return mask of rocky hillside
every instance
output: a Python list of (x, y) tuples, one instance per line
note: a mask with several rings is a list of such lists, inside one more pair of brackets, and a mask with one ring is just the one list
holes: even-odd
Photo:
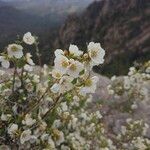
[(107, 52), (106, 61), (104, 65), (101, 69), (95, 68), (97, 72), (101, 72), (98, 70), (102, 70), (102, 73), (109, 74), (110, 76), (110, 72), (113, 74), (124, 74), (127, 72), (127, 68), (132, 65), (134, 61), (141, 61), (145, 60), (150, 59), (150, 16), (150, 0), (104, 0), (100, 1), (96, 1), (91, 4), (81, 16), (74, 14), (69, 17), (66, 22), (61, 28), (59, 32), (59, 35), (55, 42), (55, 47), (59, 48), (62, 47), (67, 48), (70, 43), (76, 44), (82, 47), (86, 47), (85, 43), (91, 41), (100, 42)]

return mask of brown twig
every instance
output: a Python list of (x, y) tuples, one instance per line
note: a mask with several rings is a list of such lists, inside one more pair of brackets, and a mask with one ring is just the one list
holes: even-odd
[(16, 65), (14, 69), (13, 79), (12, 92), (14, 93), (15, 80), (16, 76), (17, 69)]
[(63, 95), (61, 93), (56, 99), (54, 103), (52, 104), (50, 109), (43, 115), (42, 119), (43, 119), (48, 115), (46, 114), (50, 114), (48, 113), (51, 112), (57, 105), (59, 101), (61, 96)]
[(37, 108), (41, 102), (41, 101), (44, 97), (48, 91), (49, 89), (49, 87), (48, 87), (43, 94), (38, 100), (36, 104), (33, 106), (31, 106), (33, 107), (24, 114), (26, 114), (31, 112)]

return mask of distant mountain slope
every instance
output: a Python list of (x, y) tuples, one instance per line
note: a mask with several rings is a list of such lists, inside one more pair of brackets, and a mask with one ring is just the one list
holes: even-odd
[(9, 2), (9, 4), (17, 8), (18, 9), (22, 10), (38, 15), (42, 16), (47, 15), (51, 13), (62, 15), (68, 14), (68, 13), (72, 12), (83, 11), (81, 10), (85, 8), (94, 0), (5, 0), (5, 2)]
[(37, 31), (39, 27), (37, 23), (39, 19), (40, 18), (26, 13), (25, 13), (10, 6), (4, 6), (0, 5), (0, 48), (7, 45), (3, 45), (5, 44), (13, 39), (18, 35), (31, 30), (32, 28), (33, 32)]
[(108, 74), (111, 73), (118, 74), (122, 74), (127, 73), (127, 68), (132, 65), (135, 60), (143, 60), (150, 59), (150, 0), (103, 0), (98, 2), (93, 2), (82, 15), (78, 16), (79, 15), (73, 15), (68, 18), (66, 22), (61, 28), (59, 32), (59, 35), (55, 42), (55, 47), (62, 47), (67, 48), (70, 43), (78, 44), (81, 47), (86, 47), (85, 43), (90, 41), (101, 42), (102, 46), (106, 49), (106, 61), (104, 65), (101, 69), (95, 68), (99, 73), (102, 69), (102, 73)]
[(89, 3), (93, 1), (94, 0), (81, 0), (83, 1), (77, 0), (0, 0), (0, 49), (2, 48), (10, 42), (8, 41), (14, 40), (17, 34), (20, 35), (24, 33), (25, 32), (30, 31), (34, 33), (39, 36), (40, 40), (44, 42), (49, 40), (49, 35), (46, 33), (50, 33), (52, 35), (55, 30), (63, 23), (66, 18), (68, 14), (75, 12), (79, 12), (78, 10), (82, 11)]

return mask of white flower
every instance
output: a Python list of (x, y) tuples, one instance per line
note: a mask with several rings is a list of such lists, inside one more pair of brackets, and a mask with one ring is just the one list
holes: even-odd
[(131, 109), (135, 110), (136, 108), (137, 110), (138, 106), (135, 102), (131, 105)]
[(60, 90), (60, 84), (56, 83), (51, 87), (51, 91), (54, 93), (58, 93)]
[(9, 146), (7, 145), (0, 145), (0, 150), (11, 150)]
[(62, 143), (64, 142), (64, 133), (63, 132), (56, 129), (52, 132), (54, 132), (54, 136), (56, 145), (58, 146)]
[(51, 91), (54, 93), (64, 93), (72, 89), (73, 88), (73, 84), (71, 83), (73, 79), (74, 78), (72, 78), (68, 76), (64, 76), (60, 79), (59, 83), (56, 83), (51, 87)]
[(31, 45), (35, 43), (35, 39), (34, 36), (32, 36), (30, 32), (27, 32), (25, 35), (24, 33), (23, 40), (26, 44)]
[(111, 81), (112, 81), (116, 80), (116, 76), (115, 75), (111, 77)]
[(127, 130), (125, 126), (121, 126), (121, 132), (124, 136), (126, 134)]
[(23, 131), (20, 137), (20, 140), (21, 144), (24, 144), (25, 142), (30, 140), (31, 136), (31, 130), (28, 129), (28, 130)]
[(107, 147), (103, 148), (100, 149), (102, 150), (111, 150)]
[(2, 67), (7, 68), (5, 69), (9, 68), (10, 64), (10, 63), (6, 57), (2, 56), (0, 56), (0, 60)]
[(41, 137), (41, 139), (43, 142), (48, 140), (49, 136), (49, 134), (44, 133)]
[(88, 46), (88, 50), (89, 56), (91, 59), (91, 64), (92, 66), (102, 64), (104, 62), (105, 50), (101, 48), (101, 47), (100, 43), (98, 43), (90, 42)]
[(11, 124), (8, 128), (8, 134), (10, 134), (12, 136), (16, 133), (18, 129), (18, 125), (16, 124)]
[(2, 76), (6, 73), (4, 72), (6, 71), (0, 70), (0, 76)]
[(1, 120), (3, 121), (7, 121), (8, 120), (7, 115), (3, 114), (1, 116)]
[(53, 123), (52, 127), (55, 128), (59, 128), (61, 125), (61, 121), (57, 119), (53, 122)]
[(131, 87), (130, 83), (131, 85), (130, 80), (129, 78), (125, 76), (124, 79), (124, 89), (128, 90), (129, 88), (130, 90), (130, 85)]
[(12, 116), (10, 114), (6, 114), (2, 113), (1, 118), (2, 121), (8, 121), (8, 119)]
[(130, 76), (136, 73), (136, 71), (135, 67), (131, 67), (130, 66), (128, 75)]
[(37, 141), (37, 137), (33, 135), (31, 135), (30, 138), (30, 143), (32, 144), (36, 142)]
[(150, 67), (146, 68), (146, 71), (145, 72), (150, 74)]
[(86, 95), (88, 93), (94, 93), (96, 89), (96, 85), (98, 81), (99, 80), (97, 76), (93, 76), (95, 77), (90, 78), (85, 81), (85, 85), (83, 88), (82, 86), (79, 93), (82, 95)]
[(7, 49), (8, 55), (9, 57), (13, 57), (13, 56), (17, 58), (21, 58), (23, 55), (23, 47), (21, 45), (15, 44), (11, 44), (9, 45), (8, 45)]
[(54, 54), (55, 52), (55, 57), (59, 56), (60, 55), (64, 55), (64, 51), (60, 49), (59, 49), (55, 50)]
[(55, 149), (55, 144), (51, 137), (49, 137), (48, 142), (49, 145), (51, 149)]
[(71, 64), (69, 64), (67, 72), (68, 74), (69, 75), (75, 78), (77, 78), (78, 77), (80, 72), (84, 69), (84, 65), (78, 61), (76, 61), (73, 59), (72, 59), (68, 62)]
[(24, 70), (28, 72), (32, 72), (33, 71), (33, 67), (27, 64), (24, 66)]
[(80, 51), (76, 45), (70, 45), (69, 50), (70, 54), (76, 57), (82, 55), (83, 53), (84, 52)]
[(60, 55), (58, 54), (55, 59), (54, 61), (55, 65), (55, 69), (58, 70), (64, 74), (65, 74), (69, 65), (69, 61), (68, 58), (62, 55)]
[(66, 102), (61, 103), (61, 106), (60, 106), (63, 112), (68, 110), (68, 106), (67, 106)]
[(35, 83), (39, 83), (40, 81), (40, 76), (35, 74), (34, 73), (33, 80)]
[(97, 117), (97, 118), (101, 119), (102, 117), (101, 113), (98, 111), (96, 111), (95, 114)]
[(138, 138), (134, 141), (133, 142), (133, 143), (135, 147), (136, 148), (140, 150), (146, 150), (147, 149), (147, 145), (146, 147), (145, 142), (143, 138), (141, 137), (136, 137)]
[(31, 115), (30, 114), (26, 114), (25, 118), (22, 122), (24, 125), (31, 126), (34, 124), (35, 124), (36, 120), (31, 118)]
[(35, 65), (32, 59), (31, 60), (32, 55), (29, 53), (27, 53), (26, 56), (26, 60), (29, 65)]
[(73, 84), (71, 83), (73, 79), (72, 77), (68, 76), (63, 76), (60, 81), (59, 83), (61, 86), (60, 87), (60, 91), (58, 92), (63, 93), (64, 93), (72, 89), (73, 88)]
[(61, 150), (70, 150), (70, 148), (68, 146), (62, 145), (61, 146)]
[(53, 69), (52, 72), (52, 77), (56, 79), (60, 79), (62, 76), (63, 75), (59, 70)]

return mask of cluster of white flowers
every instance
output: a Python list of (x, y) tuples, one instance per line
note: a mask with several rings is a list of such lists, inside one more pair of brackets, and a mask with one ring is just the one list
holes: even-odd
[(122, 125), (121, 128), (120, 134), (117, 135), (117, 148), (118, 146), (121, 150), (125, 150), (127, 149), (132, 150), (136, 149), (141, 150), (146, 150), (150, 148), (150, 141), (147, 137), (146, 139), (146, 134), (147, 130), (149, 127), (148, 125), (141, 120), (138, 120), (134, 121), (130, 118), (129, 117), (126, 121), (126, 123), (123, 127)]
[(131, 67), (127, 76), (118, 77), (114, 76), (111, 79), (112, 83), (108, 86), (108, 90), (111, 95), (117, 96), (121, 97), (120, 96), (128, 97), (126, 98), (130, 101), (132, 101), (131, 109), (137, 109), (137, 103), (145, 102), (149, 101), (150, 94), (148, 85), (150, 84), (150, 70), (149, 72), (150, 64), (150, 60), (143, 65), (143, 66), (138, 69), (134, 68), (136, 67)]
[[(62, 93), (66, 92), (70, 90), (74, 87), (72, 82), (74, 81), (77, 85), (78, 83), (78, 89), (77, 89), (81, 95), (85, 95), (84, 96), (89, 93), (94, 93), (96, 89), (96, 84), (98, 80), (98, 79), (96, 76), (92, 77), (90, 77), (90, 72), (89, 68), (91, 68), (95, 65), (97, 65), (101, 64), (102, 61), (104, 61), (104, 57), (105, 51), (101, 48), (99, 43), (97, 43), (91, 42), (90, 44), (89, 42), (87, 53), (83, 54), (84, 53), (80, 50), (78, 48), (76, 45), (70, 45), (69, 50), (70, 51), (62, 51), (61, 49), (57, 49), (55, 52), (55, 57), (56, 57), (54, 61), (55, 65), (53, 70), (52, 73), (52, 77), (59, 81), (57, 82), (52, 86), (51, 90), (55, 93)], [(95, 60), (93, 58), (94, 56), (96, 59), (96, 63)], [(93, 55), (91, 54), (94, 53)]]
[[(114, 121), (118, 122), (117, 126), (117, 130), (113, 130), (113, 132), (117, 132), (118, 134), (114, 141), (116, 143), (118, 143), (114, 145), (120, 150), (137, 150), (145, 150), (150, 149), (149, 130), (149, 123), (148, 118), (146, 115), (142, 118), (139, 116), (143, 116), (140, 114), (145, 114), (145, 112), (149, 106), (149, 99), (150, 95), (149, 91), (150, 79), (150, 70), (149, 72), (150, 64), (150, 60), (142, 65), (135, 67), (131, 67), (129, 72), (128, 75), (124, 76), (118, 76), (120, 77), (113, 76), (111, 79), (111, 83), (108, 87), (108, 91), (112, 98), (113, 99), (112, 104), (118, 111), (118, 121), (117, 119)], [(123, 116), (125, 117), (120, 118), (119, 119), (119, 115)], [(127, 118), (130, 116), (132, 118)], [(127, 117), (126, 122), (125, 119)], [(138, 119), (140, 118), (140, 120), (136, 120)]]
[[(143, 150), (149, 149), (150, 141), (144, 137), (148, 127), (149, 126), (142, 121), (133, 121), (128, 118), (127, 125), (122, 126), (120, 134), (111, 136), (105, 129), (105, 124), (99, 108), (102, 107), (99, 103), (95, 103), (94, 110), (88, 106), (92, 106), (92, 95), (95, 91), (98, 80), (98, 76), (91, 76), (90, 72), (93, 66), (102, 64), (104, 61), (105, 52), (99, 43), (90, 42), (87, 47), (87, 51), (85, 52), (81, 51), (76, 45), (70, 45), (69, 50), (65, 50), (57, 49), (55, 52), (54, 66), (52, 68), (45, 65), (42, 67), (35, 66), (30, 53), (24, 54), (22, 43), (30, 45), (35, 44), (37, 48), (37, 39), (28, 31), (19, 42), (8, 45), (5, 51), (0, 55), (0, 60), (2, 67), (9, 68), (11, 63), (13, 67), (9, 72), (0, 70), (0, 150), (6, 149), (7, 150), (13, 149), (30, 150), (30, 149), (37, 150), (99, 150), (128, 150), (138, 149)], [(146, 73), (139, 76), (137, 71), (132, 67), (128, 77), (124, 77), (123, 84), (121, 83), (122, 87), (127, 91), (135, 87), (135, 81), (143, 83), (148, 81), (149, 77), (148, 72), (149, 74), (150, 68), (147, 62), (146, 68), (145, 66)], [(109, 87), (111, 93), (123, 94), (122, 89), (117, 88), (117, 93), (112, 87)], [(116, 81), (116, 77), (112, 77), (113, 82)]]
[[(55, 52), (54, 66), (52, 70), (45, 64), (43, 68), (39, 68), (36, 72), (36, 67), (33, 61), (30, 53), (24, 54), (23, 49), (22, 42), (29, 45), (36, 44), (36, 39), (28, 32), (23, 36), (23, 40), (18, 43), (9, 44), (5, 52), (0, 57), (1, 66), (8, 69), (12, 63), (14, 69), (12, 69), (7, 80), (1, 79), (0, 86), (0, 107), (1, 105), (0, 114), (0, 149), (22, 149), (26, 150), (31, 148), (34, 149), (53, 150), (57, 149), (66, 150), (91, 149), (114, 150), (113, 142), (108, 138), (106, 138), (104, 128), (101, 122), (102, 115), (99, 111), (91, 112), (88, 109), (89, 102), (92, 102), (92, 97), (90, 94), (95, 92), (98, 79), (95, 75), (93, 78), (90, 74), (92, 67), (103, 63), (105, 52), (98, 43), (91, 42), (87, 47), (87, 52), (83, 53), (76, 45), (70, 45), (69, 50), (65, 51), (58, 49)], [(7, 70), (0, 72), (3, 75), (7, 73)]]

